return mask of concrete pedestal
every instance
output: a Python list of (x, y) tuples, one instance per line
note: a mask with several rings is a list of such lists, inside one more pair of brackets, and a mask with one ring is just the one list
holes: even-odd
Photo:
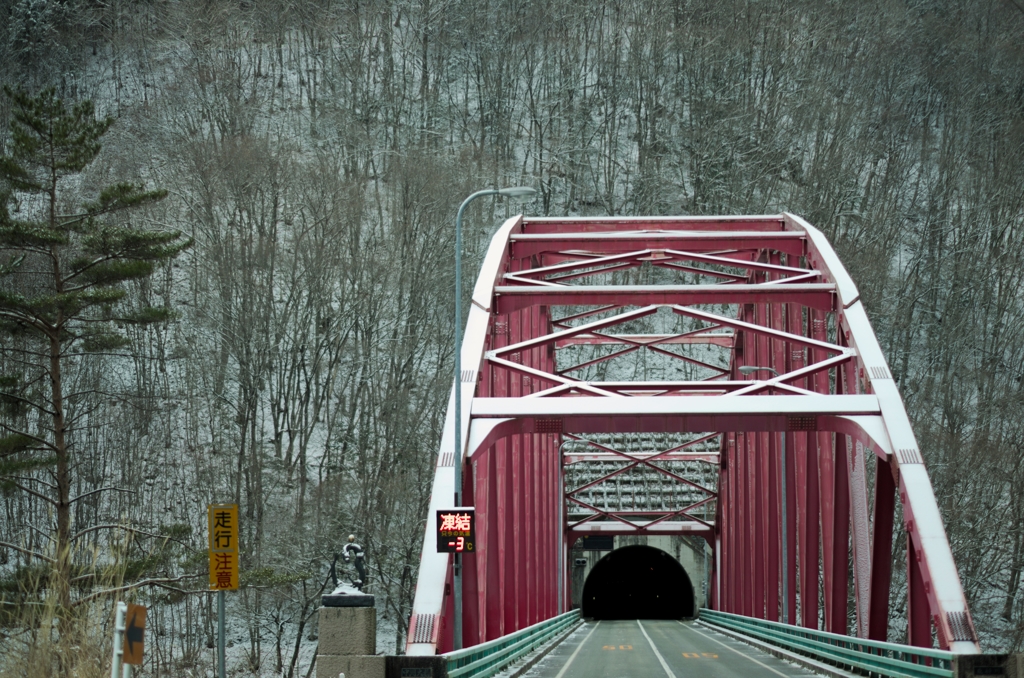
[(316, 669), (317, 678), (338, 678), (342, 674), (347, 678), (385, 678), (385, 656), (376, 654), (376, 614), (372, 596), (360, 595), (347, 596), (331, 594), (323, 597), (319, 615), (319, 645)]

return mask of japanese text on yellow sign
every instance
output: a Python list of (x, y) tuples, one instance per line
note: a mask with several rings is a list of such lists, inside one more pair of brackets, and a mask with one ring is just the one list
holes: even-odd
[(238, 538), (238, 506), (234, 504), (210, 504), (208, 508), (208, 527), (210, 567), (210, 590), (237, 590), (239, 571)]

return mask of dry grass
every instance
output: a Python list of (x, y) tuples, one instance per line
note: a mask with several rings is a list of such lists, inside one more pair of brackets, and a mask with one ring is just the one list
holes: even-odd
[[(117, 600), (113, 595), (100, 597), (75, 607), (68, 619), (61, 620), (55, 597), (36, 594), (23, 596), (25, 603), (19, 606), (7, 628), (0, 629), (0, 678), (102, 678), (110, 675), (114, 611)], [(100, 559), (94, 555), (91, 568), (94, 590), (116, 589), (123, 580), (123, 569), (118, 562), (107, 566), (100, 565)], [(24, 590), (37, 592), (46, 590), (38, 580), (25, 582)]]

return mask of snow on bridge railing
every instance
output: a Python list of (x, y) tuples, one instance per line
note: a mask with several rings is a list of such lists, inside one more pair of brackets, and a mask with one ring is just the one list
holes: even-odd
[(820, 661), (879, 676), (927, 678), (934, 677), (952, 678), (954, 653), (948, 651), (863, 639), (702, 608), (699, 617), (701, 622), (733, 631)]
[(486, 678), (496, 674), (541, 645), (580, 623), (580, 610), (573, 610), (509, 634), (481, 644), (441, 655), (447, 662), (447, 678)]

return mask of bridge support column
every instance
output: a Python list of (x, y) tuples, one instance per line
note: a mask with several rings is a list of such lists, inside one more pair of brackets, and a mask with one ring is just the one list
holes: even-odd
[(338, 678), (342, 674), (347, 678), (385, 678), (385, 657), (376, 655), (376, 615), (374, 596), (356, 593), (347, 594), (333, 593), (322, 597), (322, 606), (319, 611), (319, 644), (316, 666), (316, 678)]
[(868, 639), (886, 641), (888, 632), (888, 615), (891, 580), (892, 541), (894, 517), (895, 483), (889, 463), (876, 457), (873, 551), (872, 556), (869, 605), (869, 624)]

